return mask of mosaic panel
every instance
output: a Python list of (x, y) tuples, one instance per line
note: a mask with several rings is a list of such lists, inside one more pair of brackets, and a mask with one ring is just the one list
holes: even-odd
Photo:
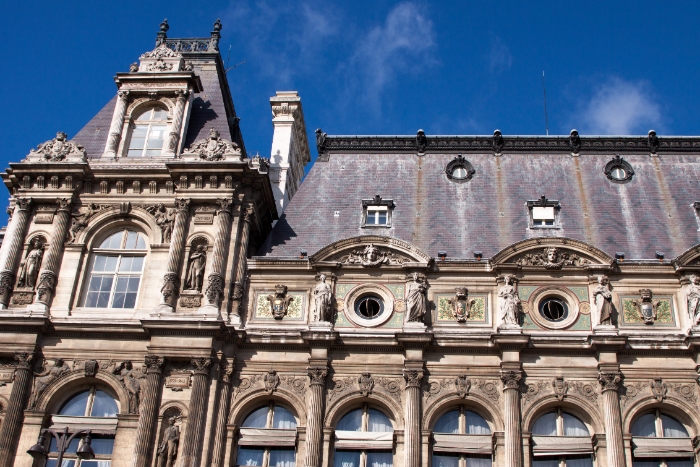
[(336, 315), (335, 320), (335, 327), (354, 327), (354, 326), (347, 318), (343, 312), (339, 311)]
[[(287, 294), (293, 298), (288, 307), (287, 314), (283, 319), (301, 319), (303, 316), (303, 308), (305, 293), (301, 292), (290, 292)], [(259, 292), (257, 296), (255, 314), (255, 318), (266, 319), (273, 319), (271, 304), (267, 299), (267, 295), (274, 295), (274, 292)]]
[(528, 314), (522, 314), (521, 317), (521, 327), (524, 329), (540, 329), (532, 320)]
[(524, 301), (528, 300), (530, 296), (539, 286), (519, 286), (518, 289), (519, 296), (522, 301)]
[(568, 287), (568, 289), (572, 291), (577, 297), (581, 302), (588, 301), (589, 297), (588, 296), (588, 288), (586, 287)]
[(387, 284), (386, 286), (392, 293), (396, 299), (403, 299), (404, 297), (405, 285), (403, 284)]
[[(622, 297), (622, 320), (623, 324), (637, 325), (638, 324), (644, 324), (644, 320), (640, 317), (634, 302), (635, 300), (639, 300), (638, 296), (634, 298)], [(672, 302), (670, 298), (655, 298), (651, 301), (655, 302), (659, 302), (656, 312), (658, 314), (654, 325), (673, 325), (674, 323)]]
[(335, 291), (336, 298), (340, 299), (344, 299), (347, 294), (351, 289), (357, 285), (358, 284), (337, 284), (336, 287), (336, 293)]
[(395, 312), (390, 320), (383, 325), (378, 327), (391, 328), (403, 328), (404, 313), (397, 313)]
[(580, 314), (575, 324), (568, 329), (570, 330), (591, 330), (591, 320), (589, 314)]
[[(475, 300), (475, 301), (470, 310), (470, 316), (466, 321), (482, 322), (486, 322), (486, 303), (487, 297), (484, 295), (470, 295), (469, 298)], [(437, 321), (455, 321), (452, 313), (453, 309), (452, 305), (448, 301), (452, 299), (454, 295), (437, 295)]]

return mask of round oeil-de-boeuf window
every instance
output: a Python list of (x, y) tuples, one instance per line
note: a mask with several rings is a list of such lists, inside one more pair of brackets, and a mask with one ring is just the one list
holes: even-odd
[(355, 302), (355, 311), (357, 315), (364, 319), (371, 320), (375, 319), (381, 316), (384, 310), (383, 300), (377, 296), (373, 295), (368, 295), (363, 297), (362, 297)]
[(553, 322), (560, 322), (567, 318), (568, 314), (568, 306), (564, 301), (558, 298), (550, 297), (551, 298), (546, 298), (540, 302), (539, 309), (541, 316), (547, 320)]

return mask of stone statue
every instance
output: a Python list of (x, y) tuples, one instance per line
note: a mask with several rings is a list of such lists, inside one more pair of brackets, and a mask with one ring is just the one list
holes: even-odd
[(190, 262), (185, 283), (186, 290), (195, 290), (201, 293), (203, 282), (203, 277), (206, 264), (206, 245), (200, 243), (195, 249), (189, 257)]
[(414, 281), (409, 284), (406, 298), (407, 308), (407, 322), (422, 322), (422, 321), (427, 309), (427, 298), (426, 300), (427, 285), (419, 273), (412, 273), (412, 280)]
[(517, 289), (513, 284), (514, 280), (512, 276), (508, 275), (504, 277), (504, 285), (499, 291), (498, 296), (502, 299), (501, 306), (501, 318), (504, 324), (510, 326), (519, 326), (520, 301)]
[(129, 397), (129, 413), (133, 414), (138, 413), (140, 391), (141, 389), (138, 379), (141, 376), (134, 369), (131, 361), (127, 360), (118, 365), (113, 372), (122, 383), (127, 390)]
[(33, 395), (30, 407), (34, 407), (39, 397), (49, 385), (71, 369), (67, 364), (65, 364), (63, 359), (59, 358), (55, 360), (53, 365), (44, 371), (34, 375), (36, 376)]
[(688, 312), (693, 326), (696, 326), (700, 324), (700, 278), (696, 275), (690, 275), (690, 283), (687, 294), (687, 298)]
[(158, 467), (174, 467), (177, 455), (178, 447), (180, 435), (180, 431), (179, 427), (175, 425), (178, 417), (170, 417), (168, 421), (169, 425), (164, 432), (162, 441), (158, 449)]
[(325, 321), (330, 321), (332, 313), (332, 290), (330, 285), (326, 283), (326, 275), (321, 274), (319, 278), (320, 281), (314, 290), (315, 302), (314, 322)]
[(99, 212), (105, 209), (109, 209), (109, 207), (104, 206), (100, 206), (94, 203), (89, 203), (77, 213), (72, 213), (72, 224), (68, 232), (69, 238), (68, 243), (74, 243), (79, 232), (88, 225), (90, 218)]
[(129, 70), (130, 73), (135, 73), (139, 71), (139, 67), (138, 63), (135, 62), (131, 64)]
[(603, 275), (598, 277), (598, 285), (594, 291), (594, 299), (599, 315), (599, 325), (612, 325), (612, 295), (609, 289), (609, 281), (608, 277)]
[(28, 253), (24, 259), (20, 264), (19, 276), (17, 284), (18, 287), (25, 287), (34, 289), (37, 283), (37, 279), (43, 256), (43, 243), (41, 239), (37, 237), (32, 240)]
[(170, 243), (175, 215), (175, 210), (173, 209), (167, 210), (162, 202), (155, 205), (146, 207), (146, 210), (154, 216), (156, 224), (161, 228), (164, 243)]

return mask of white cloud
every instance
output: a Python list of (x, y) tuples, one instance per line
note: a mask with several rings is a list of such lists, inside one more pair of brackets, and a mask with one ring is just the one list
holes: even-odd
[(628, 81), (618, 78), (612, 78), (597, 87), (593, 96), (588, 103), (584, 105), (581, 114), (575, 119), (580, 122), (579, 127), (584, 134), (618, 135), (643, 134), (653, 128), (657, 129), (662, 120), (660, 105), (656, 101), (650, 85), (643, 81)]
[(510, 51), (506, 44), (498, 37), (494, 37), (491, 41), (491, 46), (489, 56), (489, 71), (492, 73), (500, 73), (511, 68), (512, 64), (512, 56)]

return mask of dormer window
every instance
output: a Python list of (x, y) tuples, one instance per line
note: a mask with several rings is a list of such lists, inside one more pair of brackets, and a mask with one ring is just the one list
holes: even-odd
[(607, 163), (604, 169), (604, 172), (608, 179), (614, 182), (625, 182), (631, 180), (635, 172), (630, 164), (617, 154), (612, 160)]
[(151, 107), (136, 118), (132, 132), (127, 157), (149, 157), (161, 155), (167, 130), (168, 111), (160, 107)]
[(362, 200), (363, 212), (362, 227), (391, 227), (392, 213), (394, 206), (393, 200), (389, 199), (383, 199), (378, 195), (371, 199)]
[(561, 206), (557, 200), (549, 200), (543, 195), (539, 200), (533, 201), (527, 201), (527, 206), (529, 211), (530, 223), (530, 228), (559, 228), (559, 213)]

